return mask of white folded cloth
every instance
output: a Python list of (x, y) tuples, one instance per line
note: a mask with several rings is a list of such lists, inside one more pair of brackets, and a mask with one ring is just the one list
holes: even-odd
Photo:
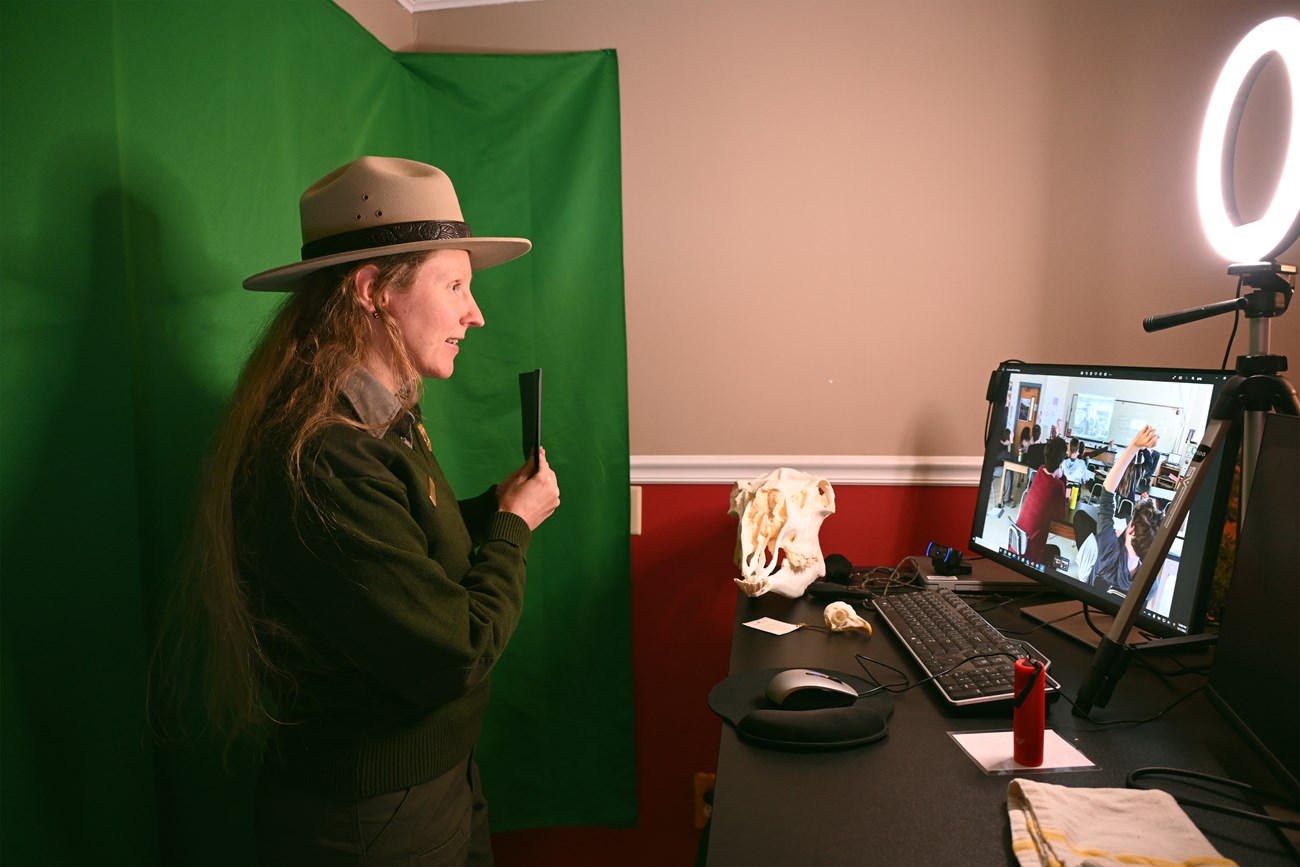
[(1017, 778), (1009, 784), (1008, 801), (1013, 850), (1021, 867), (1132, 867), (1136, 864), (1175, 867), (1226, 867), (1237, 863), (1220, 855), (1166, 791), (1118, 788), (1076, 788)]

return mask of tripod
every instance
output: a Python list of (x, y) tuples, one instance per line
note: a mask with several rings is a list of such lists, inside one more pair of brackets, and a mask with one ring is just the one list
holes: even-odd
[(1269, 320), (1285, 312), (1293, 293), (1297, 266), (1269, 262), (1231, 266), (1228, 272), (1256, 291), (1225, 302), (1150, 317), (1143, 322), (1148, 333), (1235, 310), (1243, 310), (1250, 324), (1250, 355), (1238, 356), (1234, 376), (1228, 380), (1211, 410), (1209, 424), (1177, 488), (1149, 550), (1139, 566), (1131, 586), (1108, 634), (1101, 639), (1073, 710), (1076, 716), (1087, 716), (1093, 706), (1105, 706), (1128, 663), (1127, 637), (1154, 583), (1160, 567), (1184, 521), (1214, 457), (1222, 451), (1227, 459), (1234, 459), (1239, 445), (1242, 449), (1240, 521), (1245, 522), (1250, 485), (1262, 438), (1264, 417), (1270, 410), (1283, 414), (1300, 416), (1300, 396), (1282, 374), (1287, 368), (1286, 357), (1269, 354)]

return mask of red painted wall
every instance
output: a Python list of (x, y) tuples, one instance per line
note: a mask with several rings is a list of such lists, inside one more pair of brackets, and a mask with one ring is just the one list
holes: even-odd
[[(494, 834), (495, 859), (501, 867), (553, 865), (692, 865), (699, 834), (693, 827), (693, 776), (696, 771), (715, 772), (721, 722), (707, 707), (707, 692), (727, 674), (737, 589), (732, 579), (737, 521), (727, 515), (730, 485), (644, 485), (642, 534), (631, 539), (632, 629), (638, 784), (639, 824), (633, 828), (551, 828)], [(837, 486), (837, 512), (822, 525), (820, 540), (824, 554), (841, 553), (856, 565), (894, 565), (906, 556), (920, 554), (930, 540), (961, 548), (968, 539), (976, 489), (970, 487)]]

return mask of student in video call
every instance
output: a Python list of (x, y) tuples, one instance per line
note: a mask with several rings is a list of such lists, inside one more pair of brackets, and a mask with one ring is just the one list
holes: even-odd
[(1075, 535), (1076, 552), (1075, 566), (1077, 573), (1075, 577), (1080, 581), (1091, 586), (1097, 557), (1096, 519), (1080, 508), (1071, 517)]
[(1035, 470), (1043, 465), (1045, 457), (1045, 443), (1041, 441), (1042, 432), (1040, 425), (1034, 424), (1032, 430), (1032, 439), (1028, 447), (1023, 450), (1021, 462), (1030, 468), (1030, 470)]
[[(1002, 497), (999, 503), (999, 508), (1011, 505), (1015, 497), (1013, 490), (1016, 485), (1016, 473), (1004, 473)], [(1021, 429), (1018, 440), (1019, 444), (1014, 454), (1010, 459), (1020, 463), (1024, 463), (1025, 455), (1030, 443), (1031, 430), (1028, 427)]]
[(1065, 519), (1068, 514), (1068, 501), (1064, 479), (1060, 476), (1060, 468), (1066, 453), (1066, 445), (1063, 439), (1056, 437), (1043, 444), (1044, 462), (1035, 472), (1015, 523), (1028, 536), (1024, 555), (1036, 562), (1042, 562), (1047, 545), (1048, 529), (1052, 521)]
[(1012, 447), (1012, 437), (1010, 429), (1004, 427), (994, 458), (994, 492), (998, 494), (997, 506), (1001, 507), (1007, 491), (1007, 480), (1003, 478), (1005, 474), (1003, 467), (1004, 462), (1009, 460), (1013, 461), (1017, 459)]
[(1023, 463), (1026, 459), (1028, 450), (1032, 440), (1031, 428), (1026, 427), (1021, 429), (1018, 436), (1017, 457), (1018, 462)]
[(1115, 492), (1126, 469), (1130, 466), (1139, 450), (1154, 448), (1159, 436), (1151, 426), (1144, 426), (1116, 458), (1114, 464), (1103, 485), (1096, 530), (1097, 550), (1093, 584), (1102, 589), (1109, 587), (1126, 593), (1132, 585), (1133, 574), (1149, 550), (1160, 523), (1160, 513), (1153, 500), (1142, 498), (1136, 502), (1127, 527), (1117, 532), (1114, 524), (1116, 500)]
[(1091, 478), (1088, 468), (1087, 461), (1091, 458), (1106, 452), (1113, 443), (1109, 443), (1106, 447), (1084, 453), (1082, 443), (1077, 437), (1072, 437), (1069, 443), (1068, 456), (1062, 465), (1063, 475), (1067, 482), (1079, 485), (1083, 485), (1086, 479)]

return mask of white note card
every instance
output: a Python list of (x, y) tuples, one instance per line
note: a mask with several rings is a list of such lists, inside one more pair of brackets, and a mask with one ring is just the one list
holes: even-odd
[(782, 635), (791, 632), (800, 628), (800, 624), (793, 624), (777, 620), (768, 617), (764, 617), (753, 621), (745, 622), (743, 625), (762, 631), (777, 635)]
[(1044, 734), (1043, 763), (1037, 767), (1018, 764), (1013, 757), (1013, 733), (1009, 730), (978, 732), (949, 732), (950, 736), (968, 756), (988, 774), (1023, 774), (1036, 772), (1089, 769), (1096, 766), (1088, 758), (1053, 730), (1047, 729)]

